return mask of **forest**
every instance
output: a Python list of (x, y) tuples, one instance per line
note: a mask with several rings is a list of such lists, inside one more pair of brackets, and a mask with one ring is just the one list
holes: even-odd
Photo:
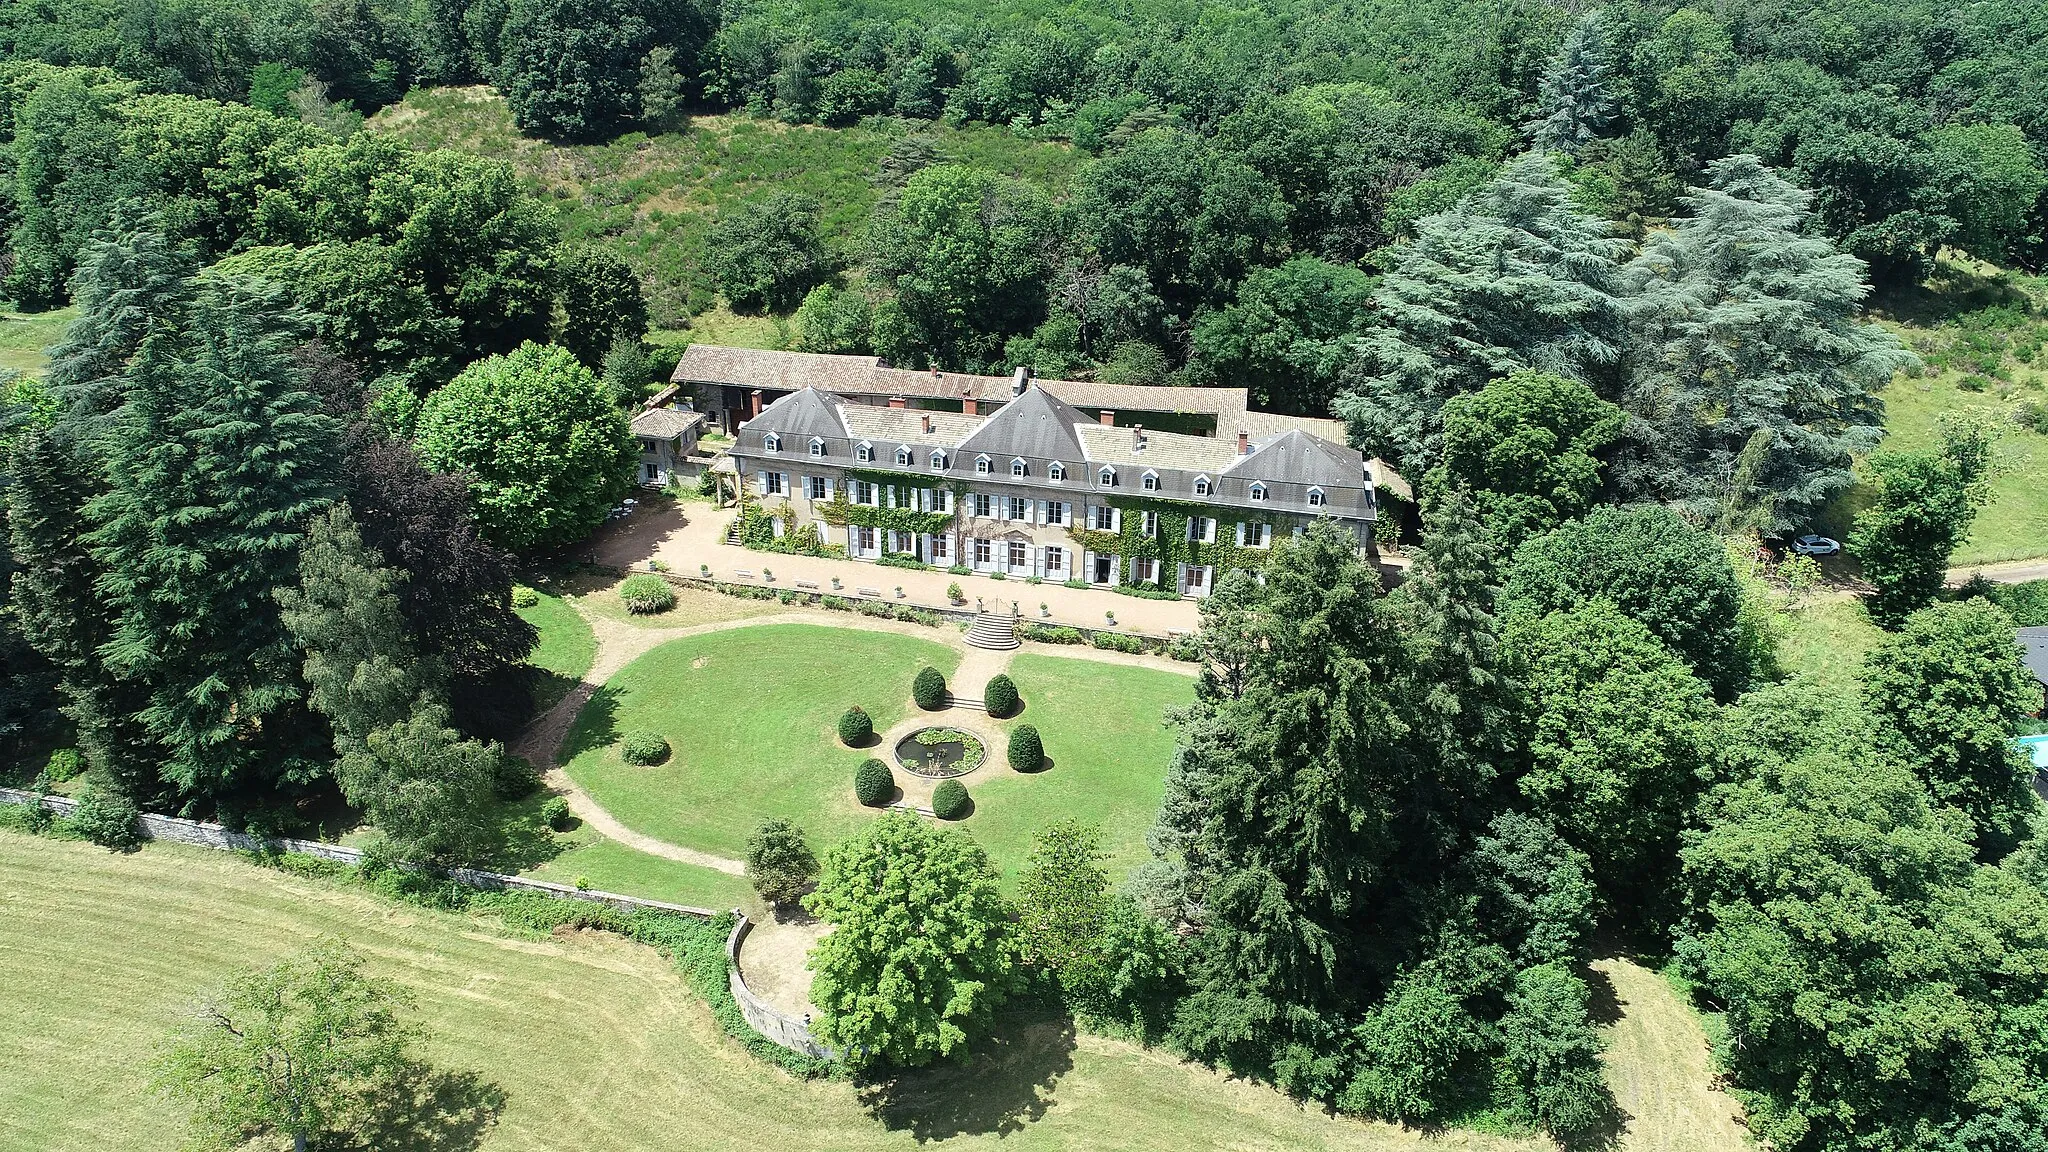
[[(1083, 839), (1051, 840), (1012, 909), (953, 836), (896, 823), (827, 854), (817, 910), (857, 919), (861, 868), (928, 857), (977, 929), (946, 1043), (984, 1039), (1002, 993), (1050, 995), (1092, 1028), (1138, 1037), (1343, 1112), (1419, 1125), (1493, 1125), (1592, 1146), (1614, 1130), (1584, 966), (1596, 935), (1656, 956), (1721, 1028), (1715, 1053), (1756, 1134), (1781, 1149), (2048, 1150), (2048, 822), (2012, 742), (2042, 703), (2012, 641), (2015, 624), (2048, 624), (2039, 592), (1944, 582), (2001, 469), (2000, 439), (2048, 432), (2042, 404), (1941, 415), (1920, 447), (1887, 448), (1884, 388), (1923, 365), (1870, 303), (1923, 297), (1962, 266), (2048, 271), (2048, 13), (2020, 3), (1544, 3), (1137, 0), (1124, 4), (641, 0), (22, 0), (0, 14), (0, 293), (26, 314), (73, 309), (43, 368), (6, 381), (0, 759), (45, 752), (56, 715), (83, 758), (81, 830), (124, 845), (140, 809), (302, 833), (342, 808), (377, 828), (384, 859), (433, 867), (489, 859), (505, 835), (494, 804), (536, 786), (501, 743), (531, 717), (533, 628), (512, 610), (514, 578), (560, 559), (630, 490), (637, 452), (625, 413), (665, 377), (696, 313), (775, 316), (799, 350), (880, 354), (896, 364), (1157, 384), (1246, 386), (1261, 408), (1342, 418), (1355, 445), (1416, 482), (1414, 567), (1399, 589), (1319, 531), (1204, 601), (1198, 702), (1184, 715), (1147, 866), (1111, 893)], [(680, 288), (619, 221), (587, 229), (591, 198), (461, 147), (416, 145), (378, 123), (429, 88), (489, 86), (530, 140), (643, 150), (707, 120), (884, 139), (857, 211), (796, 189), (753, 190), (690, 213), (701, 240)], [(1852, 489), (1860, 614), (1883, 631), (1842, 684), (1791, 674), (1772, 595), (1820, 579), (1811, 562), (1756, 569), (1757, 547), (1841, 512)], [(941, 1048), (827, 1020), (851, 1046), (915, 1064)], [(2041, 384), (2000, 357), (1983, 372), (2001, 403)], [(1005, 170), (1025, 144), (1058, 149), (1061, 163)]]

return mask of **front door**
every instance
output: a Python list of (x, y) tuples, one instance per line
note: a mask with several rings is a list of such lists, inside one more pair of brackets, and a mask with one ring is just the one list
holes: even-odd
[(1098, 554), (1093, 557), (1093, 569), (1092, 582), (1099, 584), (1109, 583), (1112, 577), (1114, 557)]

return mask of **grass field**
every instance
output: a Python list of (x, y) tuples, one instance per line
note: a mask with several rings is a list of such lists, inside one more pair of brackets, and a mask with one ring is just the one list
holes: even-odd
[(741, 907), (757, 917), (766, 911), (746, 879), (712, 869), (653, 856), (608, 839), (582, 826), (560, 836), (566, 846), (556, 858), (523, 873), (536, 879), (572, 885), (582, 882), (589, 888), (655, 900), (720, 910)]
[[(878, 165), (892, 144), (911, 129), (888, 125), (832, 129), (731, 116), (700, 116), (679, 132), (651, 137), (635, 132), (603, 145), (556, 146), (520, 135), (504, 102), (487, 87), (417, 89), (370, 120), (369, 127), (419, 147), (443, 146), (510, 161), (533, 187), (558, 203), (567, 237), (612, 245), (641, 271), (648, 284), (656, 327), (671, 327), (714, 306), (716, 293), (700, 266), (709, 227), (720, 209), (777, 190), (811, 195), (822, 207), (821, 225), (828, 247), (849, 254), (860, 245), (871, 208), (882, 193)], [(1066, 144), (1018, 139), (1006, 129), (919, 124), (915, 130), (931, 137), (939, 156), (1030, 179), (1054, 189), (1063, 188), (1084, 157)]]
[(677, 629), (793, 611), (776, 601), (744, 599), (690, 586), (674, 586), (676, 601), (674, 608), (658, 614), (634, 615), (627, 610), (616, 592), (622, 578), (598, 574), (580, 574), (555, 581), (553, 589), (592, 617), (646, 629)]
[(538, 643), (527, 661), (545, 673), (535, 690), (536, 713), (543, 712), (565, 696), (589, 672), (597, 651), (597, 640), (591, 628), (570, 604), (553, 592), (536, 590), (540, 600), (533, 606), (517, 610), (519, 615), (539, 631)]
[[(779, 624), (684, 638), (661, 646), (629, 665), (600, 690), (578, 719), (565, 744), (566, 769), (575, 782), (628, 827), (666, 841), (733, 858), (743, 855), (746, 836), (766, 817), (793, 819), (821, 843), (841, 838), (869, 816), (852, 797), (853, 770), (872, 751), (847, 749), (836, 741), (835, 724), (846, 707), (858, 703), (871, 714), (877, 731), (885, 730), (908, 712), (910, 680), (927, 663), (950, 675), (959, 660), (954, 649), (916, 637), (796, 624)], [(616, 735), (637, 730), (660, 732), (674, 750), (668, 762), (652, 768), (627, 765), (617, 756)]]
[(1164, 721), (1167, 713), (1193, 702), (1193, 678), (1166, 671), (1027, 653), (1013, 659), (1009, 672), (1027, 703), (1024, 712), (1010, 723), (1030, 723), (1038, 728), (1053, 766), (1034, 777), (1003, 774), (985, 780), (967, 779), (977, 810), (964, 825), (1010, 871), (1023, 858), (1035, 830), (1063, 814), (1102, 826), (1110, 874), (1119, 879), (1146, 857), (1145, 836), (1156, 815), (1176, 740)]
[(76, 306), (38, 313), (0, 312), (0, 371), (12, 371), (31, 376), (40, 375), (46, 362), (46, 350), (62, 337), (64, 329), (77, 314)]
[[(799, 1082), (759, 1062), (722, 1035), (667, 961), (651, 950), (597, 932), (538, 938), (508, 933), (484, 919), (391, 905), (364, 893), (259, 868), (225, 854), (161, 845), (127, 855), (0, 832), (0, 987), (36, 993), (0, 997), (0, 1152), (69, 1152), (176, 1147), (184, 1133), (182, 1115), (146, 1090), (146, 1060), (186, 1006), (240, 966), (270, 963), (323, 934), (340, 935), (366, 954), (372, 971), (412, 990), (428, 1037), (422, 1052), (445, 1069), (474, 1073), (504, 1092), (505, 1107), (479, 1141), (448, 1140), (436, 1152), (460, 1149), (751, 1152), (769, 1149), (908, 1150), (912, 1148), (1166, 1150), (1508, 1150), (1546, 1146), (1461, 1133), (1435, 1136), (1329, 1118), (1262, 1088), (1044, 1020), (970, 1062), (862, 1092), (842, 1082)], [(1657, 1142), (1641, 1145), (1733, 1152), (1737, 1145)]]
[(1829, 685), (1847, 687), (1854, 683), (1865, 655), (1884, 635), (1870, 619), (1859, 596), (1843, 592), (1817, 591), (1789, 613), (1791, 627), (1779, 646), (1779, 660), (1786, 674), (1807, 676)]

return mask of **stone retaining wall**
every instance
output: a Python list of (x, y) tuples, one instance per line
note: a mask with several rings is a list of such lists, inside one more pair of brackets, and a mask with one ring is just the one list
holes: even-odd
[(834, 1054), (813, 1037), (804, 1021), (788, 1016), (751, 992), (746, 984), (739, 962), (740, 949), (751, 927), (750, 920), (735, 908), (735, 923), (726, 946), (729, 963), (729, 988), (747, 1023), (758, 1033), (780, 1046), (820, 1059), (832, 1059)]

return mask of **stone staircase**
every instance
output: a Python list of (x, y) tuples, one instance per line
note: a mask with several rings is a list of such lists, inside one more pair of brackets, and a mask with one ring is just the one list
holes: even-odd
[(976, 616), (966, 635), (966, 643), (972, 646), (994, 650), (1007, 650), (1020, 648), (1014, 617), (1006, 615), (981, 613)]
[(939, 710), (952, 709), (963, 709), (986, 713), (986, 706), (984, 700), (956, 696), (949, 692), (943, 698)]

